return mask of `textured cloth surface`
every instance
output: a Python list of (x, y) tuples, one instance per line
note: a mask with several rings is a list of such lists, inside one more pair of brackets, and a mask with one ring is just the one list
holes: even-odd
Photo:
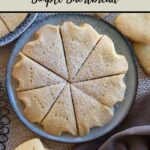
[[(32, 132), (26, 127), (23, 125), (14, 112), (11, 106), (10, 105), (8, 106), (10, 110), (9, 117), (11, 121), (10, 125), (9, 126), (10, 130), (10, 134), (8, 136), (9, 139), (6, 145), (6, 149), (8, 150), (12, 150), (19, 144), (25, 141), (38, 136)], [(138, 70), (139, 82), (137, 94), (136, 99), (133, 105), (133, 107), (137, 103), (141, 101), (143, 100), (141, 99), (137, 99), (150, 91), (150, 78), (147, 77), (144, 73), (139, 64), (138, 66)], [(0, 47), (0, 83), (1, 81), (4, 86), (5, 77), (5, 74), (6, 66), (8, 59), (12, 51), (12, 49), (16, 41), (14, 41), (14, 42), (6, 46), (2, 47)], [(73, 149), (75, 145), (73, 144), (60, 143), (46, 140), (42, 138), (42, 140), (50, 149), (55, 150), (69, 150)], [(113, 24), (115, 17), (118, 14), (109, 14), (111, 15), (107, 15), (104, 19)], [(91, 149), (89, 150), (94, 149), (95, 145), (96, 145), (98, 149), (100, 141), (101, 142), (103, 142), (100, 137), (100, 139), (94, 142), (89, 142), (90, 145), (92, 145), (92, 147), (88, 146)], [(43, 19), (52, 14), (44, 13), (43, 14), (39, 14), (41, 15), (36, 19)], [(85, 146), (85, 144), (80, 145), (80, 149), (81, 148)], [(133, 109), (132, 107), (131, 112)], [(135, 115), (137, 113), (136, 111)], [(94, 143), (94, 148), (93, 146)]]
[(100, 150), (129, 150), (127, 149), (134, 150), (149, 150), (150, 146), (149, 144), (150, 138), (150, 126), (141, 126), (139, 127), (134, 127), (127, 130), (121, 132), (117, 134), (111, 138), (104, 144), (98, 149)]

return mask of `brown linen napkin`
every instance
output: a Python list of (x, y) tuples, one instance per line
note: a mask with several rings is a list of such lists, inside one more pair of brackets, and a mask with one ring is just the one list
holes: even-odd
[(113, 136), (100, 147), (99, 150), (149, 150), (150, 148), (149, 142), (150, 140), (150, 125), (146, 125), (148, 126), (143, 126), (133, 127), (123, 131)]
[(77, 150), (98, 150), (96, 149), (103, 150), (149, 150), (150, 148), (150, 94), (148, 94), (144, 96), (136, 100), (136, 101), (132, 106), (132, 108), (130, 112), (126, 118), (115, 130), (103, 137), (98, 139), (91, 142), (86, 143), (79, 145), (74, 149)]

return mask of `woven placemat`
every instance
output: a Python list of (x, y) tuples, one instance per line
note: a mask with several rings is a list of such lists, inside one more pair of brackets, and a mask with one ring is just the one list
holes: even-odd
[[(7, 150), (14, 150), (15, 147), (21, 143), (32, 138), (37, 137), (38, 137), (35, 133), (31, 132), (28, 128), (23, 125), (14, 112), (8, 101), (7, 94), (6, 96), (5, 81), (5, 74), (7, 62), (14, 46), (16, 42), (15, 40), (14, 42), (6, 46), (2, 47), (0, 47), (0, 88), (1, 92), (0, 95), (4, 94), (3, 95), (3, 97), (0, 97), (0, 99), (5, 101), (6, 105), (5, 108), (10, 110), (8, 115), (7, 113), (7, 117), (9, 117), (11, 122), (10, 123), (9, 125), (4, 125), (9, 128), (10, 131), (8, 135), (8, 131), (7, 130), (4, 143), (7, 139), (7, 135), (8, 136), (8, 140), (5, 144)], [(141, 96), (150, 91), (150, 78), (147, 77), (144, 73), (139, 64), (137, 62), (138, 69), (139, 83), (138, 88), (137, 95), (136, 99)], [(73, 149), (75, 145), (73, 144), (61, 143), (55, 142), (48, 140), (46, 140), (42, 138), (42, 141), (47, 145), (49, 149), (56, 150), (71, 150)], [(105, 20), (112, 24), (114, 23), (115, 16), (118, 14), (114, 13), (112, 14), (110, 14), (104, 17)], [(51, 13), (42, 13), (41, 15), (40, 13), (37, 19), (44, 19), (44, 18), (49, 16), (50, 15), (54, 15)]]

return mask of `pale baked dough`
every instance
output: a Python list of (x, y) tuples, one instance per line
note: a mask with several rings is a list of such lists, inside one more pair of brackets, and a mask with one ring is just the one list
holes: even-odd
[(15, 65), (12, 72), (13, 77), (18, 81), (18, 86), (16, 90), (18, 91), (27, 90), (31, 89), (45, 86), (59, 83), (66, 82), (66, 81), (52, 72), (48, 70), (42, 66), (30, 59), (21, 53), (20, 54), (20, 59)]
[(98, 17), (103, 18), (108, 15), (110, 14), (108, 13), (93, 13), (93, 15)]
[(75, 136), (76, 134), (77, 136), (77, 131), (75, 117), (73, 106), (71, 95), (70, 88), (69, 84), (67, 84), (67, 85), (64, 89), (61, 94), (58, 98), (56, 102), (53, 106), (49, 113), (48, 114), (43, 121), (42, 124), (44, 127), (45, 131), (46, 131), (51, 134), (58, 135), (60, 135), (65, 132), (70, 133)]
[(23, 143), (16, 148), (14, 149), (17, 150), (45, 150), (45, 149), (42, 143), (38, 138), (33, 138), (35, 139), (32, 139)]
[(131, 40), (137, 42), (145, 43), (150, 44), (150, 13), (121, 13), (116, 19), (115, 24), (118, 29)]
[(83, 136), (89, 133), (90, 128), (95, 127), (99, 127), (103, 126), (110, 121), (113, 115), (113, 114), (112, 110), (108, 107), (103, 105), (96, 100), (92, 97), (91, 97), (85, 93), (78, 89), (72, 85), (71, 88), (74, 105), (77, 121), (77, 123), (80, 137), (81, 136)]
[[(112, 107), (118, 102), (123, 100), (126, 87), (123, 80), (124, 76), (128, 69), (128, 65), (124, 56), (118, 55), (115, 51), (114, 45), (111, 39), (105, 35), (104, 36), (100, 35), (88, 24), (77, 26), (70, 22), (66, 22), (60, 27), (61, 31), (61, 36), (60, 34), (59, 27), (48, 25), (44, 26), (36, 32), (35, 38), (34, 38), (24, 46), (22, 53), (20, 53), (20, 59), (15, 65), (12, 73), (14, 78), (18, 81), (19, 85), (17, 89), (17, 96), (25, 105), (25, 117), (32, 122), (36, 122), (43, 126), (45, 131), (51, 134), (59, 136), (65, 133), (69, 133), (75, 136), (79, 135), (83, 136), (89, 133), (90, 128), (103, 126), (109, 122), (113, 115)], [(71, 92), (70, 89), (70, 84), (71, 86)]]
[(50, 25), (46, 25), (41, 28), (35, 33), (36, 39), (32, 41), (27, 43), (24, 47), (22, 51), (24, 54), (28, 56), (37, 61), (44, 66), (45, 66), (57, 74), (61, 76), (66, 79), (68, 79), (68, 75), (67, 70), (65, 58), (63, 48), (62, 42), (59, 30), (59, 27)]
[(71, 22), (65, 22), (61, 27), (61, 32), (64, 45), (65, 52), (67, 61), (68, 68), (70, 79), (71, 80), (73, 79), (88, 56), (100, 38), (102, 36), (98, 34), (93, 28), (93, 27), (88, 24), (83, 24), (79, 26), (77, 26)]
[(5, 23), (9, 29), (10, 31), (14, 31), (16, 28), (17, 27), (23, 22), (26, 17), (27, 17), (28, 13), (0, 13), (0, 17)]
[(9, 33), (9, 30), (8, 29), (2, 21), (0, 19), (0, 38), (3, 37)]
[(75, 78), (75, 81), (80, 81), (93, 79), (102, 77), (111, 76), (109, 75), (123, 74), (127, 72), (128, 68), (128, 64), (125, 57), (116, 53), (113, 42), (112, 41), (108, 36), (104, 35), (98, 43), (94, 49), (91, 54), (85, 62), (83, 66), (81, 68), (79, 72)]
[(125, 75), (123, 73), (122, 75), (110, 76), (111, 77), (102, 78), (91, 80), (86, 81), (82, 82), (74, 83), (73, 85), (77, 87), (81, 90), (88, 94), (89, 95), (93, 96), (96, 99), (101, 103), (109, 107), (113, 107), (117, 102), (119, 102), (123, 101), (126, 87), (124, 82), (123, 80)]
[(133, 44), (134, 46), (134, 50), (137, 57), (139, 61), (146, 73), (150, 76), (150, 44), (148, 45), (139, 43), (135, 43)]
[(24, 113), (27, 119), (31, 122), (36, 122), (40, 123), (45, 116), (46, 114), (52, 106), (55, 101), (60, 94), (66, 84), (67, 83), (62, 83), (54, 85), (53, 85), (41, 88), (35, 89), (28, 91), (21, 92), (17, 92), (17, 97), (23, 102), (25, 106)]

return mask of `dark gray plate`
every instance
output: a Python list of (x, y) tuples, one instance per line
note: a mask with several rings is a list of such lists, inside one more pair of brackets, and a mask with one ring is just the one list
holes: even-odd
[[(21, 121), (29, 128), (34, 132), (46, 138), (53, 140), (62, 142), (75, 143), (83, 142), (91, 140), (102, 136), (110, 131), (120, 123), (124, 118), (126, 116), (133, 101), (135, 96), (137, 85), (137, 73), (133, 55), (132, 50), (127, 41), (122, 35), (111, 26), (107, 23), (101, 20), (96, 19), (92, 17), (86, 15), (70, 14), (58, 14), (60, 15), (55, 15), (46, 19), (41, 22), (37, 22), (31, 25), (21, 37), (18, 41), (14, 49), (9, 61), (7, 68), (7, 73), (6, 80), (8, 95), (11, 103), (16, 113)], [(99, 128), (93, 128), (88, 135), (87, 135), (83, 137), (78, 136), (76, 137), (70, 136), (72, 135), (65, 134), (61, 136), (54, 136), (47, 133), (43, 131), (43, 129), (39, 126), (35, 124), (31, 123), (24, 117), (23, 112), (23, 107), (19, 100), (16, 98), (15, 93), (15, 85), (11, 75), (12, 69), (17, 58), (18, 53), (22, 48), (29, 40), (37, 29), (38, 29), (45, 24), (50, 24), (59, 25), (63, 23), (65, 21), (72, 21), (76, 24), (85, 23), (91, 24), (100, 34), (104, 34), (108, 35), (112, 39), (115, 44), (115, 47), (118, 53), (124, 55), (128, 61), (129, 67), (128, 74), (127, 72), (125, 82), (127, 87), (125, 95), (124, 101), (120, 103), (114, 108), (115, 114), (113, 118), (108, 124), (103, 127)]]
[(3, 46), (13, 41), (23, 33), (33, 22), (36, 18), (38, 14), (39, 13), (31, 13), (33, 14), (28, 14), (28, 15), (24, 21), (12, 32), (11, 32), (5, 36), (1, 38), (0, 39), (0, 46)]

